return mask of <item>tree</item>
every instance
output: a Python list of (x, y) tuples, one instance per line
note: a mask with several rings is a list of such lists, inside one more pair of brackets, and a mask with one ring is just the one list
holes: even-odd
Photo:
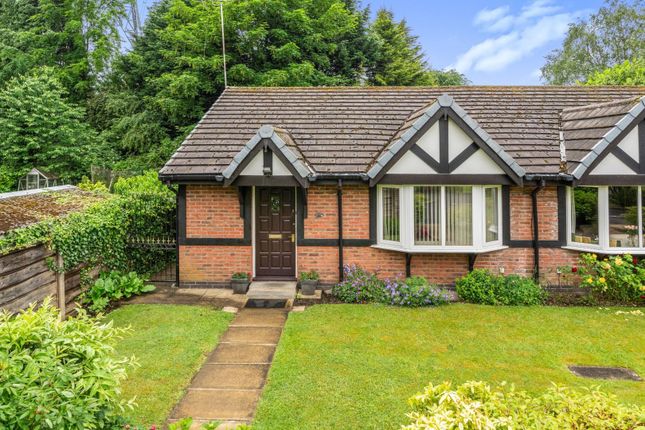
[(83, 103), (95, 88), (97, 81), (109, 68), (111, 61), (120, 49), (119, 25), (125, 17), (127, 0), (3, 0), (0, 4), (0, 85), (13, 77), (28, 73), (35, 68), (45, 66), (52, 67), (51, 71), (65, 87), (74, 102)]
[(645, 58), (645, 10), (643, 0), (632, 0), (630, 4), (627, 0), (607, 0), (606, 5), (586, 20), (582, 20), (570, 25), (562, 47), (551, 52), (546, 58), (546, 63), (541, 70), (543, 79), (550, 84), (573, 84), (577, 82), (584, 82), (593, 74), (635, 58)]
[(372, 66), (368, 71), (368, 83), (372, 85), (395, 85), (402, 86), (425, 85), (463, 85), (467, 83), (467, 79), (461, 74), (454, 70), (444, 71), (430, 69), (424, 58), (422, 48), (418, 41), (418, 37), (413, 35), (405, 20), (395, 21), (392, 11), (380, 9), (370, 29), (378, 44), (378, 48), (375, 54), (375, 60)]
[[(101, 92), (92, 103), (90, 114), (92, 122), (115, 147), (120, 156), (130, 158), (129, 168), (157, 167), (166, 160), (189, 130), (222, 91), (223, 85), (219, 5), (215, 2), (196, 0), (162, 0), (152, 7), (142, 35), (135, 43), (132, 50), (114, 62), (114, 68)], [(350, 0), (240, 0), (225, 3), (228, 79), (230, 85), (253, 85), (270, 86), (353, 85), (359, 83), (375, 45), (366, 32), (367, 13)]]
[(46, 69), (37, 74), (10, 80), (0, 93), (0, 154), (2, 154), (2, 169), (0, 169), (0, 187), (6, 191), (15, 187), (18, 177), (25, 174), (31, 167), (38, 167), (55, 173), (65, 180), (80, 179), (87, 171), (92, 158), (99, 148), (96, 134), (84, 121), (85, 114), (83, 109), (65, 101), (65, 91), (60, 83), (53, 77), (55, 73), (50, 69)]
[(587, 85), (645, 85), (645, 58), (638, 58), (631, 61), (628, 60), (622, 63), (606, 69), (601, 72), (595, 72), (589, 77), (585, 83)]

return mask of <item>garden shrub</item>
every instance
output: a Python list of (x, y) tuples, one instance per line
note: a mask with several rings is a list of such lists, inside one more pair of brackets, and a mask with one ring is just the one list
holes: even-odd
[(114, 343), (127, 329), (113, 328), (111, 324), (88, 317), (81, 308), (77, 316), (60, 322), (58, 310), (47, 301), (38, 309), (33, 306), (14, 317), (0, 311), (0, 428), (42, 429), (46, 428), (63, 429), (103, 429), (122, 428), (124, 422), (120, 417), (126, 408), (133, 408), (134, 402), (120, 400), (120, 382), (126, 378), (126, 369), (134, 364), (133, 358), (114, 359)]
[(580, 274), (581, 285), (590, 288), (597, 295), (606, 299), (622, 302), (635, 302), (645, 293), (645, 262), (640, 262), (629, 254), (613, 256), (599, 260), (596, 254), (580, 254), (580, 267), (576, 271)]
[(341, 301), (348, 303), (379, 303), (392, 305), (413, 307), (437, 305), (447, 302), (447, 296), (429, 283), (425, 278), (418, 276), (408, 278), (404, 281), (399, 279), (383, 281), (378, 279), (377, 274), (368, 272), (356, 265), (347, 265), (344, 269), (345, 279), (332, 288), (332, 294)]
[(515, 391), (512, 386), (505, 384), (493, 388), (483, 382), (470, 381), (454, 388), (448, 382), (438, 385), (430, 385), (422, 392), (409, 400), (413, 410), (408, 415), (412, 423), (401, 427), (408, 430), (427, 429), (471, 429), (475, 430), (502, 429), (587, 429), (622, 430), (642, 428), (645, 418), (645, 409), (635, 406), (619, 405), (614, 396), (595, 390), (576, 391), (565, 387), (553, 386), (542, 395), (532, 396), (522, 391)]
[(83, 292), (81, 298), (81, 302), (88, 307), (89, 310), (95, 313), (103, 311), (111, 302), (129, 298), (135, 295), (138, 295), (155, 290), (155, 285), (145, 284), (146, 280), (138, 275), (134, 272), (124, 273), (118, 271), (102, 272), (93, 285)]
[(333, 287), (332, 294), (340, 300), (346, 303), (385, 303), (389, 298), (385, 289), (384, 282), (378, 279), (377, 275), (366, 271), (360, 267), (355, 265), (346, 265), (344, 268), (344, 280)]
[(476, 269), (463, 277), (456, 280), (456, 290), (460, 298), (466, 302), (491, 305), (535, 305), (542, 304), (546, 297), (546, 293), (536, 282), (529, 278), (517, 275), (499, 276), (494, 275), (485, 269)]
[(461, 299), (467, 302), (473, 303), (493, 305), (497, 303), (495, 295), (496, 284), (500, 283), (500, 277), (492, 274), (487, 269), (475, 269), (466, 275), (456, 280), (456, 289), (457, 293)]
[(414, 307), (438, 305), (446, 303), (447, 299), (446, 295), (434, 286), (430, 285), (424, 277), (418, 276), (413, 276), (402, 281), (397, 279), (393, 280), (387, 280), (385, 283), (385, 288), (388, 294), (387, 303), (392, 305)]

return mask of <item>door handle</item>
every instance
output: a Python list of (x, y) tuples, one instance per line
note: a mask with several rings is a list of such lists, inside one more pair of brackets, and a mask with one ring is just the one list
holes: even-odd
[(295, 234), (292, 234), (291, 237), (291, 242), (294, 243), (295, 243)]

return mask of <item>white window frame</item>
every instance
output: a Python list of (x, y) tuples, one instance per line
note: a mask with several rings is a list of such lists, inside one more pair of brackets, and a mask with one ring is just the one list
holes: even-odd
[[(438, 184), (416, 184), (412, 185), (377, 185), (377, 244), (373, 247), (405, 252), (422, 253), (476, 253), (487, 252), (507, 248), (503, 243), (502, 185)], [(440, 213), (441, 227), (441, 245), (415, 245), (414, 240), (414, 187), (435, 186), (441, 188), (441, 209)], [(472, 237), (473, 241), (471, 246), (449, 246), (445, 244), (446, 238), (446, 187), (460, 187), (467, 186), (472, 188)], [(383, 188), (399, 188), (399, 193), (400, 241), (396, 242), (383, 239), (383, 204), (382, 192)], [(485, 241), (486, 216), (485, 211), (485, 192), (486, 188), (496, 188), (498, 192), (498, 239), (490, 242)]]
[(593, 252), (607, 254), (629, 254), (638, 255), (645, 254), (645, 241), (643, 238), (643, 229), (642, 208), (645, 203), (642, 198), (642, 194), (645, 190), (645, 186), (633, 185), (624, 185), (628, 187), (636, 187), (638, 190), (637, 197), (638, 211), (639, 241), (639, 246), (631, 248), (621, 247), (610, 247), (609, 230), (609, 186), (589, 186), (588, 188), (598, 188), (598, 233), (599, 237), (598, 244), (590, 244), (575, 242), (572, 239), (572, 207), (571, 202), (573, 195), (573, 187), (567, 187), (566, 210), (567, 244), (564, 248), (580, 251)]

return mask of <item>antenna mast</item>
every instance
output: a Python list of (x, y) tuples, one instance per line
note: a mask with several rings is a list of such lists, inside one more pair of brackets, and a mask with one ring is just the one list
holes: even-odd
[(227, 88), (227, 76), (226, 55), (225, 41), (224, 20), (224, 10), (223, 8), (224, 0), (220, 0), (220, 7), (221, 29), (222, 50), (223, 62), (224, 85), (224, 87)]

